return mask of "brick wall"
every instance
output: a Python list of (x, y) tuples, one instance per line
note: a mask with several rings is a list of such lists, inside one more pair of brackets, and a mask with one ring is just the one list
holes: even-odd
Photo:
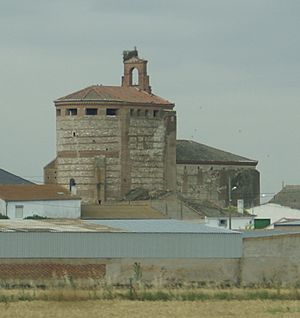
[(58, 278), (67, 277), (65, 276), (71, 277), (75, 279), (82, 278), (101, 278), (105, 276), (106, 266), (105, 264), (90, 263), (76, 264), (72, 264), (67, 262), (43, 261), (36, 261), (32, 262), (24, 260), (23, 262), (18, 261), (18, 262), (11, 261), (11, 262), (0, 263), (0, 279), (34, 279), (51, 279), (55, 277)]

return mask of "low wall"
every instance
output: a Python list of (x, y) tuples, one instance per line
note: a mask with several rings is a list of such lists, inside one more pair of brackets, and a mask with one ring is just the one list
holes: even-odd
[(0, 281), (15, 281), (24, 283), (56, 280), (63, 280), (67, 278), (80, 279), (82, 283), (85, 279), (87, 282), (91, 279), (104, 279), (110, 283), (117, 284), (129, 284), (130, 278), (136, 278), (137, 272), (136, 263), (139, 267), (139, 272), (142, 276), (143, 281), (151, 283), (157, 283), (161, 285), (167, 284), (198, 283), (199, 285), (214, 284), (237, 284), (239, 280), (239, 259), (132, 259), (33, 259), (2, 259), (0, 262)]
[(134, 278), (135, 274), (134, 269), (134, 264), (139, 264), (142, 277), (144, 281), (155, 282), (155, 281), (162, 284), (169, 283), (179, 283), (183, 282), (190, 283), (194, 282), (201, 285), (210, 284), (220, 284), (224, 283), (235, 284), (239, 284), (240, 259), (158, 259), (121, 259), (117, 260), (112, 260), (107, 264), (106, 271), (106, 275), (107, 279), (114, 283), (128, 283), (130, 277)]
[(273, 236), (263, 237), (247, 238), (243, 240), (243, 256), (241, 262), (241, 282), (245, 285), (259, 284), (282, 285), (290, 285), (294, 286), (300, 284), (300, 233), (296, 234), (285, 234)]

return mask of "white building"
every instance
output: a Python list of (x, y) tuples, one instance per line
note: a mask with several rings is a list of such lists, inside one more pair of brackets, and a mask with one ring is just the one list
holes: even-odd
[(286, 206), (282, 206), (278, 204), (273, 203), (269, 203), (267, 204), (262, 204), (264, 205), (257, 206), (248, 210), (249, 213), (256, 215), (255, 219), (265, 219), (269, 218), (270, 219), (270, 223), (271, 225), (280, 220), (284, 218), (293, 219), (300, 219), (300, 210), (291, 208)]
[(205, 217), (205, 225), (213, 227), (215, 227), (227, 229), (238, 230), (253, 229), (254, 227), (254, 216), (231, 216), (233, 217), (225, 216), (219, 216), (217, 217)]
[(71, 196), (68, 190), (56, 185), (45, 185), (27, 184), (21, 185), (0, 185), (0, 213), (12, 219), (17, 218), (24, 218), (35, 215), (51, 218), (80, 218), (81, 214), (81, 199), (75, 196)]

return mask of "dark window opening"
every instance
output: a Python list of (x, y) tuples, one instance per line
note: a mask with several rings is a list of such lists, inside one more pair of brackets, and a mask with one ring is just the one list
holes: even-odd
[(71, 178), (69, 182), (69, 189), (71, 192), (73, 186), (74, 188), (76, 185), (75, 179), (73, 178)]
[(158, 117), (159, 111), (160, 110), (154, 110), (153, 113), (153, 117)]
[(227, 220), (225, 219), (219, 219), (219, 226), (222, 227), (227, 227)]
[(61, 109), (56, 109), (56, 114), (57, 116), (61, 116)]
[(69, 108), (68, 110), (67, 108), (66, 114), (70, 116), (76, 116), (77, 114), (77, 109), (75, 108)]
[(141, 112), (141, 110), (139, 108), (137, 111), (137, 116), (140, 116)]
[(72, 133), (73, 137), (76, 137), (76, 132), (74, 132)]
[(147, 118), (149, 111), (148, 110), (145, 110), (145, 115)]
[(106, 115), (109, 116), (116, 116), (117, 114), (117, 109), (112, 109), (108, 108), (107, 110), (106, 108)]
[(132, 109), (130, 109), (130, 116), (133, 116), (134, 112), (134, 110)]
[(97, 111), (99, 111), (95, 108), (89, 108), (85, 109), (85, 114), (88, 115), (97, 115)]

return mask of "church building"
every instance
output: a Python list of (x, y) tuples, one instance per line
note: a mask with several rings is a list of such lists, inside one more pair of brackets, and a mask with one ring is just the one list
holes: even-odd
[(249, 159), (203, 145), (193, 141), (176, 140), (176, 113), (174, 109), (174, 103), (153, 94), (147, 72), (147, 61), (139, 57), (136, 49), (123, 52), (124, 72), (121, 81), (121, 86), (110, 86), (94, 85), (55, 100), (57, 152), (56, 158), (44, 168), (44, 180), (46, 184), (58, 184), (67, 188), (74, 194), (81, 197), (83, 204), (100, 204), (106, 201), (121, 201), (130, 190), (143, 189), (150, 191), (169, 191), (191, 199), (209, 200), (224, 206), (234, 203), (239, 199), (245, 199), (246, 206), (259, 204), (259, 174), (256, 169), (257, 161)]
[(153, 94), (150, 87), (146, 60), (139, 58), (137, 50), (123, 52), (124, 70), (121, 86), (110, 86), (94, 85), (55, 100), (56, 114), (57, 157), (44, 168), (44, 175), (45, 183), (56, 183), (68, 187), (83, 199), (83, 203), (100, 203), (104, 201), (119, 200), (132, 189), (138, 188), (176, 191), (176, 114), (174, 110), (174, 104)]

